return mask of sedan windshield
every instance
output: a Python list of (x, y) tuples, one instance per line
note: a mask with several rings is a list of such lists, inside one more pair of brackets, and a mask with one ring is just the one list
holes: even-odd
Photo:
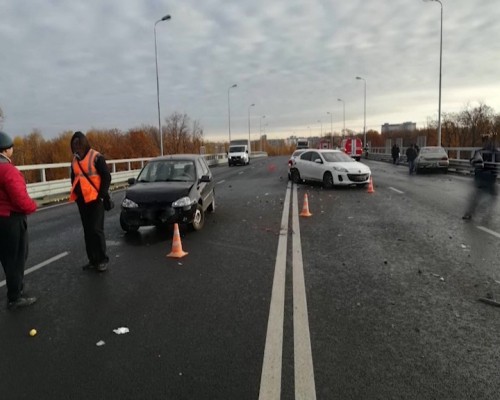
[(161, 160), (163, 161), (158, 161), (147, 164), (141, 172), (138, 178), (138, 182), (157, 182), (180, 181), (195, 181), (196, 177), (194, 162), (186, 160)]
[(342, 152), (335, 152), (331, 151), (333, 152), (323, 152), (322, 154), (326, 162), (354, 162), (355, 160), (346, 154)]

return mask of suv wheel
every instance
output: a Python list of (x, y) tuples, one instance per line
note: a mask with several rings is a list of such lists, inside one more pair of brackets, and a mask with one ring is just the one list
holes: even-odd
[(204, 225), (205, 218), (203, 210), (200, 204), (197, 204), (197, 205), (193, 218), (193, 222), (192, 220), (191, 226), (194, 231), (198, 231), (202, 229)]
[(120, 215), (120, 225), (122, 229), (123, 230), (128, 233), (137, 232), (139, 228), (139, 226), (135, 225), (129, 225), (125, 219), (125, 218), (122, 212)]

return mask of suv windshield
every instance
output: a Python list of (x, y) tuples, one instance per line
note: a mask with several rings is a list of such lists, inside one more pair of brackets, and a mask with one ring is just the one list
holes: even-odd
[(146, 165), (138, 177), (138, 182), (157, 182), (180, 181), (196, 181), (195, 165), (192, 161), (184, 160), (163, 160), (152, 162)]

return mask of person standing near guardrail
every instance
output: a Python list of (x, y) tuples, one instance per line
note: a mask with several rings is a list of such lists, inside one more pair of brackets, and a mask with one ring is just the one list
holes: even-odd
[(71, 166), (71, 179), (72, 187), (70, 195), (70, 201), (76, 201), (83, 226), (86, 251), (89, 262), (83, 266), (83, 270), (96, 270), (100, 272), (106, 271), (109, 260), (106, 250), (106, 243), (104, 231), (104, 218), (105, 204), (110, 202), (109, 189), (111, 181), (111, 175), (105, 160), (103, 156), (91, 147), (87, 138), (82, 132), (76, 131), (71, 139), (71, 148), (73, 155), (73, 160)]
[(400, 149), (398, 145), (395, 143), (394, 143), (391, 149), (391, 155), (393, 159), (393, 164), (397, 165), (399, 162), (400, 153)]
[(23, 295), (24, 283), (24, 271), (28, 253), (28, 238), (27, 215), (36, 211), (37, 205), (35, 201), (28, 196), (26, 183), (22, 174), (13, 164), (11, 160), (13, 153), (13, 142), (10, 136), (0, 131), (0, 260), (5, 273), (8, 299), (7, 308), (12, 309), (28, 306), (36, 302), (37, 298)]
[(497, 184), (496, 184), (500, 162), (500, 149), (496, 147), (491, 135), (482, 135), (483, 145), (481, 149), (475, 151), (473, 156), (470, 161), (474, 169), (474, 186), (470, 195), (467, 210), (461, 219), (470, 220), (475, 212), (479, 203), (484, 195), (490, 195), (491, 203), (493, 203), (497, 194)]
[(409, 174), (412, 175), (415, 171), (415, 159), (416, 159), (418, 155), (417, 151), (414, 146), (414, 144), (409, 144), (411, 145), (407, 148), (406, 153), (407, 160), (409, 167)]

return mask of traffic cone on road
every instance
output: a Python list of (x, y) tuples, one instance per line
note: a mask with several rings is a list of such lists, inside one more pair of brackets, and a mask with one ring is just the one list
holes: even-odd
[(371, 176), (370, 175), (370, 180), (368, 186), (367, 193), (374, 193), (373, 181)]
[(299, 215), (303, 217), (311, 217), (312, 215), (309, 211), (308, 200), (308, 196), (306, 192), (304, 195), (304, 200), (302, 212)]
[(188, 253), (183, 251), (181, 241), (178, 224), (176, 222), (174, 226), (174, 231), (172, 243), (172, 248), (171, 252), (166, 257), (181, 258), (187, 255)]

